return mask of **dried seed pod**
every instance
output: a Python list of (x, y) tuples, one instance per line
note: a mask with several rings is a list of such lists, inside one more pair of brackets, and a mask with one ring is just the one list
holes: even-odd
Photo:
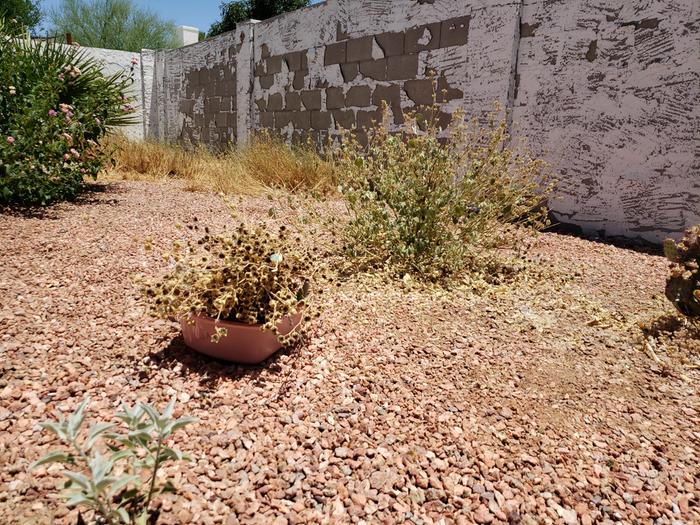
[(671, 262), (669, 276), (666, 284), (665, 295), (681, 313), (689, 317), (700, 318), (700, 273), (698, 269), (700, 264), (700, 224), (686, 231), (684, 236), (678, 244), (668, 238), (664, 243), (664, 251), (667, 257)]

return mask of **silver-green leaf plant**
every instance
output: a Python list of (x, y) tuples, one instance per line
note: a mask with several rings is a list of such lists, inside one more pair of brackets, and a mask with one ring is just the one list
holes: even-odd
[(177, 430), (197, 420), (191, 417), (173, 418), (175, 399), (174, 397), (161, 413), (147, 403), (138, 403), (132, 408), (122, 402), (122, 411), (114, 416), (122, 422), (123, 433), (119, 432), (118, 425), (110, 423), (98, 423), (84, 431), (85, 411), (90, 400), (84, 400), (66, 420), (61, 414), (58, 420), (39, 424), (44, 429), (53, 432), (68, 448), (63, 451), (53, 451), (31, 465), (30, 469), (49, 463), (63, 463), (73, 466), (75, 470), (64, 470), (66, 481), (63, 494), (69, 507), (81, 507), (91, 514), (94, 522), (111, 525), (121, 524), (152, 525), (157, 518), (157, 512), (151, 511), (151, 505), (155, 497), (165, 492), (174, 492), (174, 488), (169, 481), (159, 483), (158, 472), (167, 461), (192, 460), (189, 456), (165, 445), (168, 438)]

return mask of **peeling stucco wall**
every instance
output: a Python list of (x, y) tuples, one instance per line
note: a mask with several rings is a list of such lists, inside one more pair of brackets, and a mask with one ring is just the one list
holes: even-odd
[(364, 127), (377, 118), (383, 101), (389, 105), (395, 125), (401, 121), (401, 110), (419, 109), (433, 101), (431, 75), (437, 79), (440, 116), (445, 123), (458, 107), (473, 116), (490, 111), (495, 100), (512, 111), (514, 137), (525, 137), (536, 153), (548, 160), (561, 180), (551, 204), (558, 219), (589, 231), (658, 241), (700, 221), (700, 3), (695, 0), (331, 0), (265, 21), (241, 24), (235, 31), (180, 49), (141, 53), (145, 136), (169, 141), (202, 142), (214, 147), (245, 142), (254, 131), (269, 127), (292, 140), (309, 137), (320, 141), (341, 127)]
[(614, 2), (598, 0), (525, 0), (522, 13), (517, 72), (517, 89), (513, 113), (517, 133), (526, 137), (535, 150), (549, 160), (560, 177), (557, 195), (552, 205), (561, 221), (576, 224), (585, 230), (657, 241), (700, 221), (700, 3), (696, 0), (631, 0)]

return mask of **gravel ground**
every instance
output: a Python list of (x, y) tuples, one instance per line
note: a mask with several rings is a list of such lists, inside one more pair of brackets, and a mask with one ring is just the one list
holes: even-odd
[[(214, 196), (184, 192), (174, 183), (113, 183), (75, 203), (53, 207), (40, 216), (0, 215), (0, 513), (5, 523), (75, 523), (76, 511), (68, 511), (56, 496), (60, 465), (27, 474), (27, 466), (57, 444), (36, 425), (56, 411), (68, 413), (87, 395), (93, 399), (91, 416), (108, 417), (122, 401), (141, 399), (162, 405), (175, 393), (180, 401), (175, 415), (187, 412), (202, 421), (175, 436), (174, 445), (195, 456), (195, 464), (176, 464), (168, 471), (182, 495), (163, 500), (162, 523), (532, 523), (700, 523), (700, 431), (699, 372), (672, 358), (659, 364), (644, 350), (637, 322), (657, 318), (665, 309), (662, 294), (666, 265), (660, 257), (566, 236), (545, 233), (537, 239), (533, 253), (547, 277), (527, 274), (511, 285), (491, 286), (477, 294), (463, 290), (442, 294), (374, 284), (360, 276), (336, 289), (306, 344), (272, 359), (266, 366), (246, 368), (207, 360), (185, 349), (175, 324), (144, 318), (130, 276), (160, 272), (163, 262), (141, 248), (146, 237), (163, 247), (183, 233), (175, 224), (193, 219), (220, 226), (228, 220), (224, 205)], [(253, 222), (272, 221), (267, 199), (247, 199), (239, 205), (241, 215)]]

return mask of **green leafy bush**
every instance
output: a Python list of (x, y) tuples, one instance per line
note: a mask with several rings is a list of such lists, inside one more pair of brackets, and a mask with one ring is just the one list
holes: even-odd
[(665, 292), (666, 297), (672, 302), (679, 312), (689, 317), (700, 319), (700, 224), (686, 231), (684, 236), (678, 244), (671, 239), (667, 239), (664, 243), (665, 256), (671, 261), (670, 274), (667, 280)]
[(439, 114), (434, 107), (427, 114), (407, 116), (406, 124), (400, 133), (390, 133), (383, 121), (367, 131), (367, 141), (360, 142), (355, 134), (346, 134), (335, 155), (342, 179), (340, 190), (346, 197), (351, 218), (344, 232), (345, 251), (363, 268), (386, 267), (400, 275), (411, 274), (423, 280), (436, 281), (452, 278), (481, 261), (487, 250), (503, 242), (507, 231), (524, 224), (540, 227), (546, 224), (547, 210), (542, 206), (550, 188), (543, 183), (544, 162), (532, 158), (524, 148), (511, 148), (505, 120), (498, 120), (495, 113), (484, 126), (456, 114), (448, 129), (442, 131), (437, 124)]
[(87, 57), (78, 47), (62, 45), (54, 42), (32, 42), (28, 35), (12, 35), (0, 19), (0, 204), (44, 205), (54, 201), (73, 198), (83, 187), (84, 177), (89, 176), (95, 178), (106, 161), (106, 153), (97, 148), (97, 142), (112, 127), (133, 122), (133, 107), (124, 93), (132, 81), (130, 74), (122, 73), (107, 77), (102, 74), (99, 63)]
[(56, 434), (68, 448), (62, 451), (54, 451), (31, 465), (32, 469), (47, 463), (64, 463), (79, 467), (80, 471), (63, 471), (67, 480), (64, 493), (68, 506), (82, 506), (93, 512), (95, 523), (116, 524), (120, 523), (142, 525), (156, 522), (149, 510), (152, 499), (158, 494), (174, 491), (173, 485), (168, 482), (160, 484), (157, 478), (159, 469), (169, 460), (190, 460), (188, 456), (167, 446), (165, 442), (175, 431), (195, 421), (192, 417), (173, 418), (175, 398), (166, 407), (162, 414), (148, 404), (139, 403), (132, 409), (122, 403), (122, 412), (115, 415), (127, 426), (127, 432), (122, 434), (113, 431), (116, 425), (108, 423), (99, 423), (83, 432), (83, 426), (88, 399), (84, 401), (66, 421), (62, 416), (58, 421), (41, 423), (41, 427)]

